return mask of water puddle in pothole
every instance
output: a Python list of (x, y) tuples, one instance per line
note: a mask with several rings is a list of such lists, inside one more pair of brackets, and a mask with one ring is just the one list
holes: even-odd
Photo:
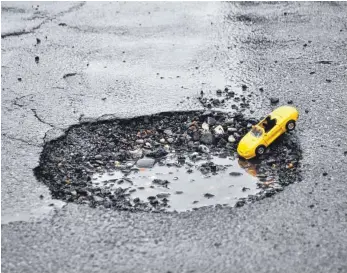
[(131, 202), (148, 202), (155, 207), (157, 204), (164, 205), (166, 211), (184, 211), (205, 206), (209, 206), (218, 204), (225, 205), (234, 206), (239, 199), (258, 193), (260, 190), (257, 185), (258, 179), (250, 173), (251, 168), (240, 166), (239, 160), (231, 157), (222, 158), (215, 156), (211, 156), (198, 159), (188, 159), (181, 161), (176, 155), (172, 154), (167, 156), (165, 160), (158, 162), (151, 168), (138, 168), (135, 163), (127, 163), (134, 164), (129, 173), (123, 173), (122, 170), (117, 170), (110, 173), (95, 174), (92, 179), (94, 186), (98, 188), (104, 188), (112, 192), (118, 188), (126, 189), (125, 193), (129, 195)]

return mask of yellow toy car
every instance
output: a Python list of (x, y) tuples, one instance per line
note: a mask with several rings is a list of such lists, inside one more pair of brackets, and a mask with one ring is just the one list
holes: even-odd
[(250, 159), (256, 156), (259, 156), (265, 153), (267, 147), (281, 135), (287, 131), (291, 131), (295, 129), (297, 120), (299, 115), (298, 111), (294, 107), (288, 106), (281, 106), (268, 115), (265, 119), (261, 120), (258, 124), (252, 127), (251, 131), (246, 134), (241, 140), (238, 145), (237, 150), (238, 154), (242, 157), (246, 159)]

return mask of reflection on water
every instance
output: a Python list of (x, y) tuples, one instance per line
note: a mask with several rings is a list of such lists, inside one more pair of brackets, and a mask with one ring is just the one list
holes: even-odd
[(245, 160), (240, 158), (238, 161), (239, 166), (245, 170), (248, 174), (254, 177), (258, 178), (259, 181), (257, 183), (259, 187), (264, 189), (270, 187), (279, 189), (278, 184), (278, 179), (275, 179), (275, 172), (270, 170), (272, 170), (277, 166), (275, 165), (271, 165), (269, 166), (266, 162), (259, 160), (255, 159), (251, 160)]
[(217, 204), (233, 206), (241, 198), (256, 194), (260, 190), (257, 184), (259, 181), (256, 176), (257, 172), (252, 165), (246, 165), (235, 158), (229, 157), (205, 156), (201, 158), (188, 158), (183, 161), (178, 160), (177, 156), (172, 154), (162, 161), (157, 163), (151, 168), (138, 168), (134, 164), (129, 173), (125, 173), (121, 169), (111, 173), (98, 174), (94, 176), (93, 185), (113, 191), (120, 187), (127, 190), (132, 200), (149, 201), (167, 199), (167, 210), (185, 211), (204, 206), (216, 205)]
[(254, 163), (252, 163), (249, 161), (239, 158), (238, 162), (239, 166), (245, 170), (248, 174), (254, 177), (257, 177), (257, 165)]

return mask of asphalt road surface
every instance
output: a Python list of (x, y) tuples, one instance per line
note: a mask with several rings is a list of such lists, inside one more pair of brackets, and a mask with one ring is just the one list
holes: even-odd
[[(347, 272), (347, 136), (347, 5), (343, 2), (219, 3), (91, 3), (58, 3), (2, 2), (2, 121), (2, 272), (279, 272)], [(251, 108), (253, 117), (258, 118), (272, 110), (269, 97), (278, 97), (280, 106), (291, 100), (300, 112), (297, 133), (303, 153), (302, 166), (302, 181), (286, 187), (283, 192), (240, 208), (211, 208), (178, 214), (135, 213), (68, 204), (51, 198), (47, 187), (36, 180), (32, 171), (37, 165), (44, 142), (60, 135), (70, 126), (84, 119), (127, 117), (170, 111), (202, 109), (197, 99), (201, 91), (215, 90), (229, 85), (238, 90), (245, 83), (254, 99)]]

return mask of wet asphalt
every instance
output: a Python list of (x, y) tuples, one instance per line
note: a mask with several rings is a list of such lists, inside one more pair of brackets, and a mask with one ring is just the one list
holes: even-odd
[[(2, 272), (240, 272), (347, 272), (347, 211), (346, 174), (347, 152), (346, 128), (347, 40), (347, 6), (344, 2), (217, 3), (41, 3), (37, 6), (30, 3), (2, 2), (2, 9), (2, 212)], [(300, 141), (302, 152), (302, 181), (286, 187), (283, 192), (240, 208), (211, 208), (177, 214), (135, 213), (82, 206), (51, 199), (48, 188), (34, 178), (33, 169), (37, 166), (44, 142), (59, 136), (70, 126), (82, 120), (94, 120), (102, 118), (130, 117), (167, 111), (202, 109), (198, 99), (201, 90), (214, 91), (226, 85), (239, 89), (245, 84), (252, 97), (252, 117), (259, 118), (272, 110), (271, 97), (279, 98), (279, 105), (292, 101), (300, 113), (296, 134)]]

